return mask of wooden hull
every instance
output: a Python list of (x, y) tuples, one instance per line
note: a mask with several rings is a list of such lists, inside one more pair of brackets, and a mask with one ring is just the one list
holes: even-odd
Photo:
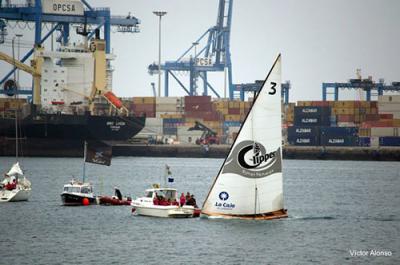
[(280, 210), (268, 213), (253, 215), (229, 215), (225, 214), (213, 213), (202, 212), (201, 215), (203, 217), (229, 219), (233, 219), (254, 220), (271, 220), (276, 219), (287, 218), (288, 217), (287, 210), (285, 209), (281, 209), (283, 210)]

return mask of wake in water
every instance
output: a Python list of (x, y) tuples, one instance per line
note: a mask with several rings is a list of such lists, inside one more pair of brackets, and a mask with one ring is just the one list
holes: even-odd
[(289, 214), (289, 221), (290, 219), (297, 220), (333, 220), (337, 219), (337, 217), (329, 216), (304, 216), (306, 217), (300, 216), (290, 216)]

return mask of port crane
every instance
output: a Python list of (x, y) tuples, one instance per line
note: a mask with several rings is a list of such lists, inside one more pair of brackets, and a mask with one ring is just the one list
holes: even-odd
[[(345, 82), (341, 83), (340, 82), (330, 83), (322, 83), (322, 100), (327, 102), (327, 94), (334, 94), (334, 100), (337, 101), (339, 100), (339, 88), (344, 89), (362, 89), (366, 94), (366, 100), (371, 101), (372, 92), (375, 91), (377, 95), (383, 95), (383, 91), (389, 91), (400, 92), (400, 82), (393, 82), (389, 85), (385, 84), (383, 79), (379, 80), (379, 82), (375, 82), (369, 79), (350, 79), (349, 82)], [(333, 93), (329, 93), (327, 89), (333, 89)]]
[[(208, 29), (177, 59), (173, 61), (167, 61), (159, 66), (164, 73), (164, 86), (165, 96), (169, 96), (169, 76), (173, 77), (182, 89), (189, 95), (193, 96), (199, 94), (197, 82), (200, 78), (203, 82), (203, 90), (202, 95), (208, 95), (209, 89), (219, 98), (220, 96), (216, 89), (210, 84), (207, 77), (209, 72), (222, 72), (226, 81), (226, 73), (228, 80), (227, 84), (229, 91), (229, 96), (232, 100), (234, 96), (234, 87), (232, 83), (232, 68), (230, 48), (230, 38), (232, 14), (233, 0), (219, 0), (217, 20), (216, 24)], [(176, 72), (189, 72), (189, 87), (185, 86), (183, 82), (178, 77)], [(155, 63), (149, 65), (148, 70), (151, 75), (158, 74), (159, 65)]]
[[(240, 98), (243, 102), (245, 99), (245, 92), (257, 92), (261, 89), (262, 85), (265, 82), (262, 80), (257, 80), (253, 83), (238, 84), (234, 84), (235, 90), (240, 92)], [(281, 95), (283, 99), (284, 104), (288, 104), (289, 102), (289, 91), (291, 87), (290, 81), (286, 81), (286, 82), (281, 84)]]
[[(25, 4), (13, 4), (11, 0), (4, 3), (0, 2), (0, 45), (7, 34), (7, 26), (11, 22), (17, 22), (34, 23), (35, 27), (34, 32), (34, 47), (24, 55), (20, 61), (23, 63), (34, 54), (36, 48), (41, 46), (55, 31), (60, 31), (60, 36), (56, 40), (63, 45), (67, 45), (69, 41), (71, 25), (90, 25), (91, 29), (86, 34), (88, 39), (92, 38), (98, 29), (104, 29), (105, 50), (108, 55), (111, 50), (111, 28), (114, 27), (118, 32), (129, 33), (134, 33), (139, 31), (140, 20), (135, 17), (128, 14), (128, 16), (112, 16), (109, 8), (96, 8), (91, 6), (87, 0), (76, 1), (70, 2), (66, 1), (65, 4), (76, 4), (75, 12), (69, 13), (67, 11), (57, 10), (55, 11), (46, 9), (47, 5), (52, 1), (32, 0), (27, 0)], [(0, 80), (0, 85), (7, 81), (16, 69), (16, 67), (15, 67)], [(42, 30), (44, 22), (52, 25), (49, 31), (42, 37)], [(0, 93), (6, 92), (0, 89)]]

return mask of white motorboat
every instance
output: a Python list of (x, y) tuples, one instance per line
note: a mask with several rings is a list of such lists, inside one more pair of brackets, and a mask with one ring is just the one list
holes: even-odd
[(0, 186), (0, 202), (9, 202), (26, 201), (29, 199), (31, 191), (31, 185), (30, 181), (25, 178), (21, 169), (18, 162), (15, 163), (7, 174), (5, 174), (5, 178), (2, 182)]
[(173, 188), (153, 188), (145, 190), (145, 196), (132, 201), (133, 211), (138, 215), (158, 217), (166, 217), (181, 218), (192, 217), (196, 209), (193, 206), (185, 205), (181, 207), (177, 201), (177, 190)]

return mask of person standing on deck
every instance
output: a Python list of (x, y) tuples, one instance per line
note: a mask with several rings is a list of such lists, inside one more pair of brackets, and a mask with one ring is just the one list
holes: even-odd
[(184, 204), (185, 205), (186, 200), (185, 197), (184, 193), (181, 193), (180, 200), (180, 206), (181, 208)]

